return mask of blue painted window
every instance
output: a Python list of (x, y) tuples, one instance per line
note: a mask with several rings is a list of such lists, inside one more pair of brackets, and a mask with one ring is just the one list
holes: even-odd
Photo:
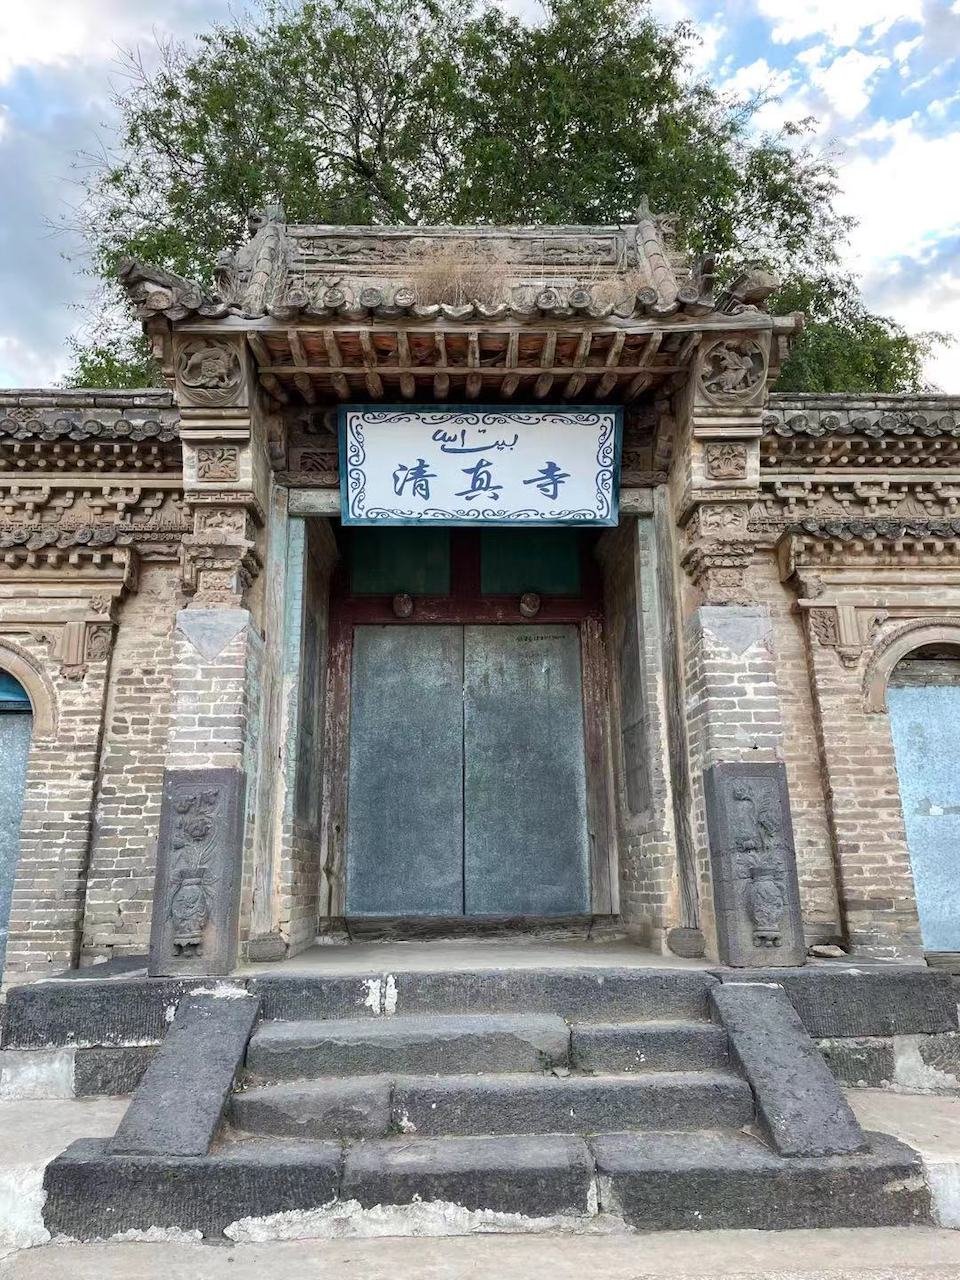
[(21, 818), (32, 722), (31, 704), (27, 693), (16, 679), (7, 672), (0, 670), (0, 973), (2, 973), (6, 947), (11, 899), (19, 852)]

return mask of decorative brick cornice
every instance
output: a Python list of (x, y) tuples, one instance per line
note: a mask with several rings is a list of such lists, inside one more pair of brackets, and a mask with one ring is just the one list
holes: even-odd
[(800, 436), (819, 438), (827, 436), (862, 436), (874, 439), (899, 436), (960, 437), (960, 397), (951, 396), (866, 399), (862, 397), (779, 397), (773, 396), (762, 421), (764, 436), (775, 435), (786, 438)]
[[(82, 441), (92, 440), (141, 442), (148, 441), (169, 442), (178, 438), (179, 413), (175, 408), (156, 405), (130, 406), (74, 406), (70, 403), (45, 406), (25, 404), (0, 403), (0, 437), (18, 441), (35, 440), (52, 442), (61, 440)], [(170, 405), (170, 395), (164, 395), (165, 404)]]
[(801, 535), (823, 541), (887, 543), (918, 542), (960, 538), (960, 519), (924, 520), (900, 520), (887, 518), (874, 520), (855, 518), (847, 520), (805, 520), (787, 525), (784, 533)]

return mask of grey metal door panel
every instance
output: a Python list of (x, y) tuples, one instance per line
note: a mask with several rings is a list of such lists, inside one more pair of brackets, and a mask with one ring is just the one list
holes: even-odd
[(12, 893), (19, 856), (20, 829), (24, 790), (31, 736), (32, 718), (31, 714), (5, 713), (0, 715), (0, 974), (3, 970)]
[(537, 626), (467, 626), (464, 639), (464, 682), (465, 902), (467, 915), (520, 915), (539, 916), (585, 914), (590, 910), (582, 690), (578, 629), (571, 625)]
[(923, 943), (926, 950), (960, 952), (960, 775), (955, 764), (960, 754), (960, 686), (929, 686), (888, 687), (888, 704), (908, 846), (911, 860)]
[(350, 736), (346, 910), (352, 916), (448, 916), (463, 914), (462, 667), (462, 628), (458, 626), (358, 626), (354, 631)]

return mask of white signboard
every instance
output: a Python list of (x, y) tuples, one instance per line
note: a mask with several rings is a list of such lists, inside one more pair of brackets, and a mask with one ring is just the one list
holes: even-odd
[(617, 525), (622, 412), (619, 408), (554, 408), (514, 410), (468, 407), (343, 407), (340, 411), (340, 461), (342, 520), (347, 525), (474, 524)]

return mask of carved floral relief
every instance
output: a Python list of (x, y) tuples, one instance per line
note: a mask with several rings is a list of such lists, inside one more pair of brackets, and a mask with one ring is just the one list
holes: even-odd
[(746, 478), (747, 472), (747, 446), (743, 443), (725, 441), (707, 444), (705, 451), (705, 467), (707, 476), (711, 479), (730, 480)]

